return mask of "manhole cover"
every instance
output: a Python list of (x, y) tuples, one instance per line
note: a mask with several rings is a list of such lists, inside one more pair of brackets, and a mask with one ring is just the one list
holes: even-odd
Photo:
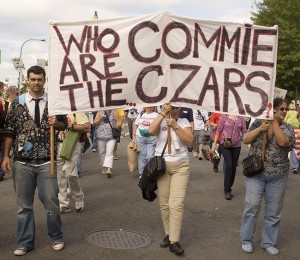
[(120, 230), (102, 230), (90, 232), (90, 233), (86, 235), (86, 240), (90, 243), (100, 247), (116, 249), (134, 249), (144, 247), (150, 244), (151, 242), (150, 238), (147, 236), (136, 232), (123, 230), (122, 229)]

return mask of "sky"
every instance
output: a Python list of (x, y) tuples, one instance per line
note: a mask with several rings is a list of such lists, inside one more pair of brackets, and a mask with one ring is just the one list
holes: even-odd
[[(46, 0), (9, 0), (1, 3), (0, 12), (0, 48), (1, 52), (0, 79), (8, 85), (17, 85), (18, 79), (18, 73), (15, 69), (11, 59), (20, 56), (22, 44), (22, 60), (26, 69), (37, 64), (37, 59), (43, 59), (48, 60), (48, 25), (50, 20), (61, 21), (84, 21), (92, 19), (95, 11), (97, 11), (99, 19), (107, 19), (120, 17), (137, 16), (163, 12), (167, 12), (181, 16), (203, 20), (209, 20), (244, 23), (250, 23), (251, 12), (255, 11), (254, 0), (189, 0), (128, 0), (124, 1), (118, 0)], [(26, 70), (22, 71), (26, 76)], [(37, 39), (35, 40), (26, 41), (30, 39)]]

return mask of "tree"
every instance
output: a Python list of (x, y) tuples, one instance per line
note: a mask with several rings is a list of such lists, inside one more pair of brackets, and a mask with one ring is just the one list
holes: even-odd
[(251, 19), (254, 24), (268, 26), (278, 25), (279, 38), (278, 43), (277, 72), (276, 75), (276, 87), (287, 89), (293, 93), (298, 86), (300, 91), (300, 0), (263, 0), (260, 2), (256, 2), (257, 11), (252, 13)]
[(26, 92), (27, 92), (28, 88), (28, 86), (26, 82), (25, 83), (21, 83), (20, 94), (22, 94)]

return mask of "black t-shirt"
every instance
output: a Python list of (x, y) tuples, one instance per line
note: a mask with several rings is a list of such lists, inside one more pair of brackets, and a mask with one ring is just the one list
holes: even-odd
[(194, 122), (193, 115), (193, 110), (191, 108), (181, 107), (179, 113), (179, 118), (185, 118), (190, 122)]

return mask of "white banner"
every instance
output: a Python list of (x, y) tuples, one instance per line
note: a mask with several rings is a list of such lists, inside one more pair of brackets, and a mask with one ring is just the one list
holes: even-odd
[(114, 108), (130, 106), (150, 106), (159, 105), (167, 101), (176, 102), (185, 107), (199, 108), (209, 111), (262, 118), (270, 118), (273, 113), (273, 101), (275, 78), (278, 35), (277, 26), (271, 27), (199, 20), (181, 17), (166, 13), (160, 14), (113, 19), (70, 22), (58, 22), (50, 21), (49, 26), (49, 114), (62, 114), (73, 113), (77, 111), (95, 111), (106, 108)]

